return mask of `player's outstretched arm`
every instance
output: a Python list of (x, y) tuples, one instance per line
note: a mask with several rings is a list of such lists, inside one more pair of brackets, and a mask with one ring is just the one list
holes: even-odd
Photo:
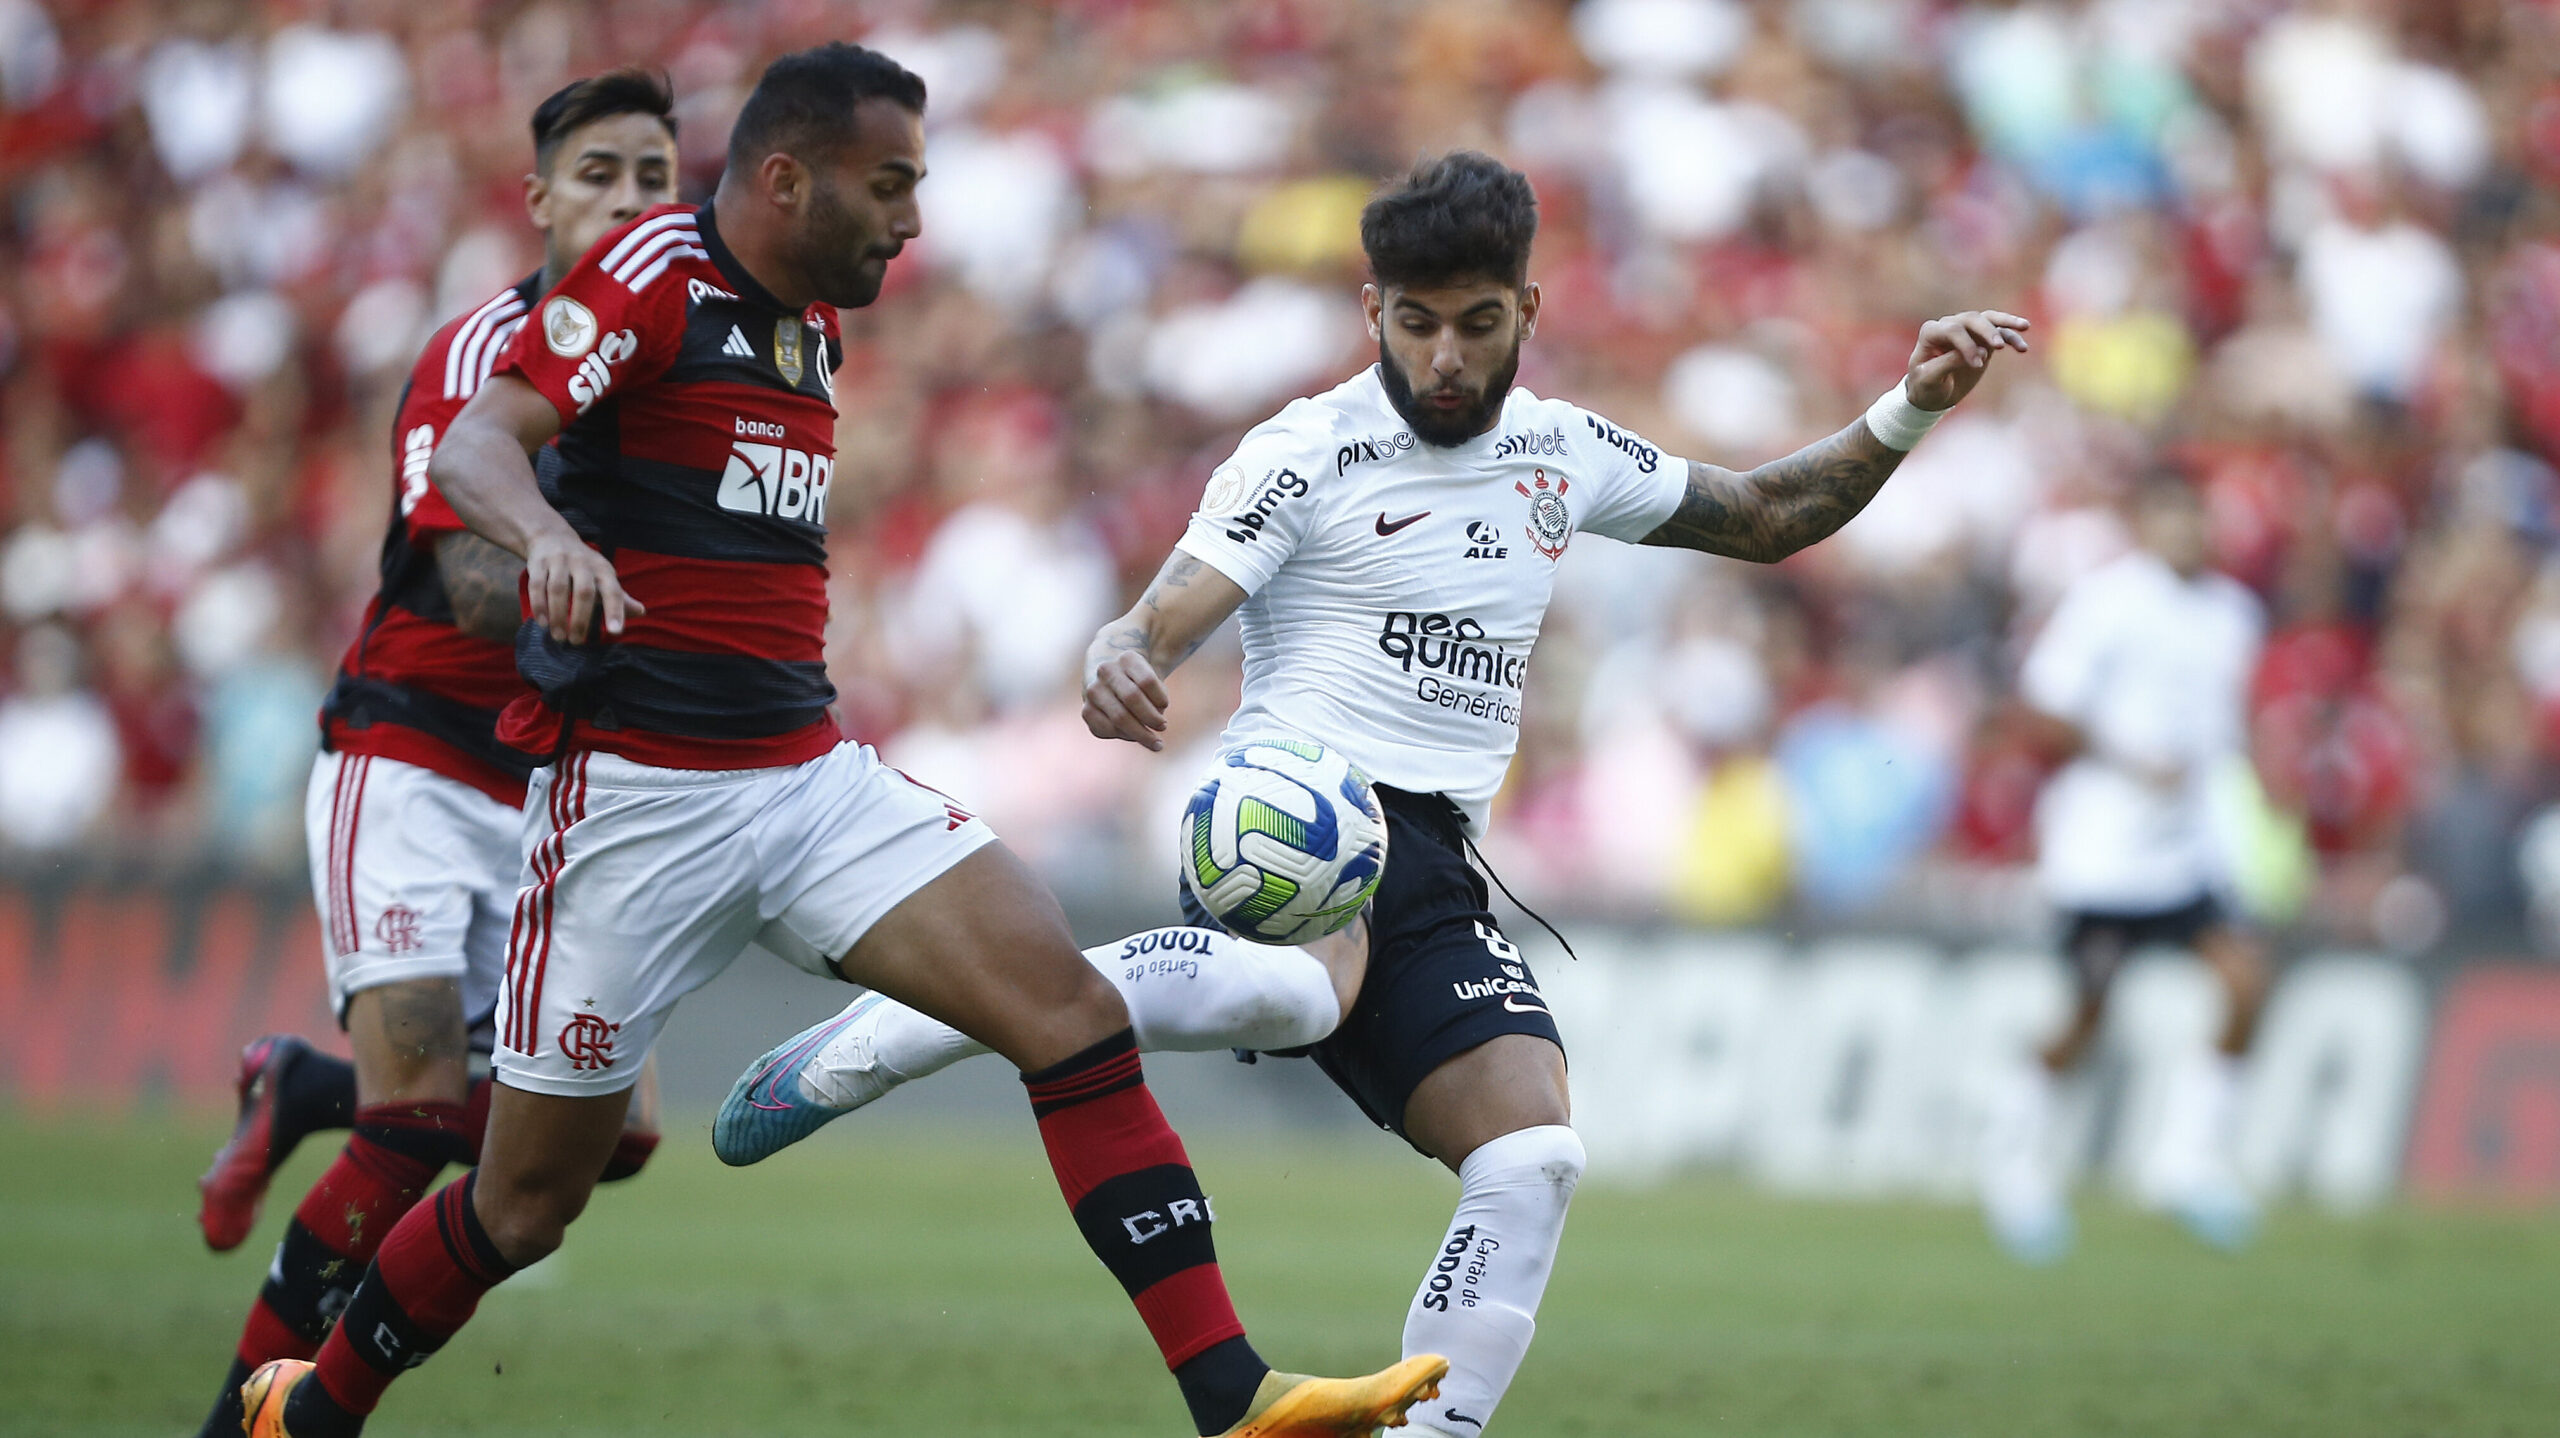
[(645, 611), (622, 591), (610, 561), (586, 544), (541, 494), (529, 456), (559, 432), (560, 417), (552, 402), (519, 377), (503, 373), (490, 377), (456, 417), (430, 461), (429, 477), (470, 531), (524, 561), (534, 617), (572, 644), (586, 641), (590, 614), (600, 607), (605, 633), (620, 634), (627, 616)]
[[(1685, 547), (1755, 562), (1776, 562), (1832, 534), (1863, 509), (1898, 465), (1918, 433), (1903, 434), (1900, 446), (1888, 444), (1867, 416), (1831, 436), (1745, 473), (1691, 460), (1686, 493), (1672, 516), (1641, 541), (1653, 545)], [(1997, 311), (1975, 311), (1942, 318), (1923, 324), (1898, 398), (1921, 412), (1944, 412), (1970, 392), (2000, 348), (2026, 352), (2026, 318)]]
[(1083, 716), (1090, 732), (1098, 738), (1127, 740), (1161, 752), (1170, 699), (1160, 680), (1187, 659), (1248, 596), (1234, 581), (1189, 553), (1177, 549), (1166, 561), (1134, 608), (1099, 631), (1086, 656)]

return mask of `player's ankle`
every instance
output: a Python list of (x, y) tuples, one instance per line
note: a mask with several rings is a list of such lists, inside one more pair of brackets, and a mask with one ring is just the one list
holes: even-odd
[(1207, 1435), (1224, 1434), (1246, 1417), (1266, 1375), (1272, 1371), (1242, 1335), (1215, 1344), (1172, 1370), (1199, 1433)]

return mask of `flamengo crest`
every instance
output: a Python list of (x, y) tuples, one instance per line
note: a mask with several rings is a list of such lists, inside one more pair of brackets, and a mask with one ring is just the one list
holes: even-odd
[(1551, 560), (1559, 559), (1572, 535), (1570, 513), (1563, 496), (1569, 488), (1569, 481), (1559, 477), (1551, 482), (1544, 469), (1534, 471), (1534, 490), (1529, 483), (1515, 483), (1515, 489), (1530, 501), (1528, 533), (1538, 551)]
[(574, 1070), (591, 1071), (609, 1068), (615, 1061), (614, 1042), (620, 1026), (608, 1023), (593, 1013), (577, 1013), (572, 1016), (560, 1032), (558, 1041), (561, 1054), (570, 1059)]

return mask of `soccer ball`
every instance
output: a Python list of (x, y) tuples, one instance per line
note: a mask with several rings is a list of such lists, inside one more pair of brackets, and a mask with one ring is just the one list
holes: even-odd
[(1274, 737), (1244, 741), (1221, 750), (1209, 776), (1189, 800), (1182, 815), (1183, 879), (1187, 891), (1227, 930), (1252, 942), (1289, 946), (1334, 932), (1350, 923), (1377, 888), (1386, 858), (1387, 832), (1382, 810), (1366, 775), (1339, 754), (1305, 739)]

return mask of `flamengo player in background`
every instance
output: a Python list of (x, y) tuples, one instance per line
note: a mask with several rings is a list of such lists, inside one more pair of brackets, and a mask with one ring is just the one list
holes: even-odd
[(2066, 1253), (2073, 1237), (2062, 1171), (2049, 1149), (2056, 1079), (2078, 1067), (2098, 1036), (2110, 985), (2124, 959), (2149, 946), (2191, 949), (2214, 971), (2228, 998), (2217, 1050), (2173, 1071), (2161, 1132), (2138, 1168), (2140, 1189), (2209, 1243), (2233, 1249), (2255, 1231), (2255, 1205), (2237, 1179), (2230, 1150), (2240, 1070), (2269, 982), (2261, 942), (2229, 920), (2214, 894), (2222, 873), (2208, 819), (2210, 789), (2228, 764), (2245, 762), (2247, 690), (2264, 627), (2258, 603), (2241, 584), (2209, 569), (2205, 518), (2199, 498), (2182, 476), (2162, 471), (2144, 479), (2131, 503), (2136, 549), (2074, 580), (2028, 652), (2018, 686), (2053, 750), (2070, 758), (2038, 799), (2039, 884), (2067, 922), (2065, 948), (2080, 988), (2071, 1024), (2034, 1063), (2006, 1076), (1989, 1105), (1981, 1179), (1986, 1218), (2000, 1244), (2025, 1262), (2050, 1262)]
[[(353, 1048), (353, 1069), (289, 1036), (263, 1038), (245, 1053), (241, 1122), (204, 1181), (201, 1221), (209, 1245), (227, 1251), (247, 1237), (270, 1177), (305, 1132), (352, 1121), (354, 1134), (298, 1207), (275, 1256), (203, 1434), (240, 1432), (239, 1384), (262, 1362), (313, 1354), (383, 1237), (448, 1164), (475, 1160), (487, 1084), (469, 1079), (469, 1053), (486, 1050), (520, 861), (517, 846), (529, 759), (495, 739), (499, 711), (525, 689), (513, 666), (521, 562), (468, 531), (427, 481), (427, 459), (440, 436), (485, 378), (530, 305), (603, 234), (673, 195), (675, 153), (672, 97), (663, 76), (627, 69), (571, 84), (543, 101), (532, 117), (535, 166), (525, 183), (528, 214), (545, 235), (545, 267), (444, 326), (428, 341), (405, 386), (392, 436), (396, 500), (381, 558), (382, 583), (321, 712), (323, 744), (309, 788), (306, 819), (314, 892), (324, 917), (331, 998)], [(635, 1172), (657, 1140), (645, 1127), (623, 1137), (616, 1170)]]
[[(875, 52), (835, 43), (775, 60), (741, 110), (713, 203), (656, 209), (603, 239), (542, 302), (434, 453), (430, 476), (472, 530), (522, 558), (539, 629), (519, 642), (520, 667), (541, 692), (511, 705), (500, 734), (552, 758), (534, 778), (525, 820), (527, 864), (499, 1005), (495, 1087), (480, 1167), (411, 1211), (389, 1235), (314, 1362), (269, 1363), (243, 1385), (252, 1438), (340, 1438), (358, 1432), (392, 1380), (445, 1344), (492, 1286), (558, 1248), (616, 1140), (636, 1073), (676, 1003), (754, 941), (808, 968), (893, 994), (982, 1038), (1019, 1065), (1056, 1176), (1086, 1240), (1139, 1308), (1203, 1434), (1367, 1434), (1431, 1391), (1446, 1362), (1425, 1357), (1358, 1381), (1276, 1375), (1246, 1341), (1215, 1261), (1209, 1203), (1145, 1084), (1122, 1000), (1078, 955), (1056, 903), (981, 822), (842, 739), (827, 711), (825, 502), (832, 468), (834, 307), (875, 300), (890, 260), (920, 230), (923, 82)], [(560, 437), (555, 510), (526, 456)]]
[[(1245, 659), (1244, 695), (1223, 740), (1301, 733), (1343, 753), (1376, 779), (1391, 835), (1354, 1007), (1312, 1057), (1365, 1112), (1459, 1174), (1459, 1207), (1408, 1312), (1405, 1352), (1445, 1352), (1452, 1366), (1440, 1397), (1412, 1414), (1417, 1433), (1480, 1434), (1524, 1358), (1585, 1152), (1571, 1128), (1562, 1040), (1522, 954), (1501, 932), (1463, 847), (1479, 831), (1517, 742), (1522, 685), (1562, 553), (1578, 531), (1771, 563), (1831, 534), (1865, 505), (1936, 418), (1970, 391), (2000, 348), (2026, 349), (2021, 317), (1974, 311), (1923, 324), (1903, 382), (1838, 434), (1746, 474), (1674, 458), (1592, 412), (1512, 388), (1521, 346), (1536, 327), (1541, 291), (1525, 277), (1538, 217), (1527, 178), (1478, 153), (1460, 152), (1424, 164), (1363, 212), (1362, 240), (1376, 280), (1362, 294), (1378, 365), (1254, 429), (1211, 478), (1199, 513), (1137, 607), (1098, 634), (1089, 656), (1084, 718), (1093, 734), (1161, 749), (1168, 698), (1160, 680), (1240, 608)], [(868, 1099), (970, 1051), (921, 1017), (881, 1004), (799, 1057), (804, 1091)], [(1141, 1030), (1188, 990), (1128, 988)]]

